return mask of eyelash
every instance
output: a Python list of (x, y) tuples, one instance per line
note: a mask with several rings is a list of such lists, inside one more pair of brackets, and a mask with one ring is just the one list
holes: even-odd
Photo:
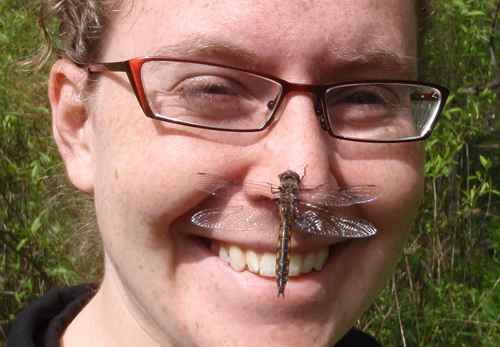
[(200, 93), (215, 95), (232, 95), (237, 96), (238, 94), (234, 89), (229, 86), (213, 83), (209, 84), (192, 87), (184, 88), (181, 89), (180, 97), (189, 97), (197, 95), (200, 95)]

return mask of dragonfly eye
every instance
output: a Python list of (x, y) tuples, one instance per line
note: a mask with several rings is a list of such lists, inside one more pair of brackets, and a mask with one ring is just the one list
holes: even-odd
[(289, 170), (278, 175), (278, 179), (279, 178), (281, 183), (283, 183), (285, 181), (290, 180), (298, 182), (300, 182), (300, 177), (296, 172)]

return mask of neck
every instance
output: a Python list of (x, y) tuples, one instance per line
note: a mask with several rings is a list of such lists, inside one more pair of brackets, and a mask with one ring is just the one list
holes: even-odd
[(146, 346), (157, 347), (170, 345), (161, 345), (151, 337), (135, 317), (133, 310), (125, 294), (112, 276), (106, 276), (101, 287), (95, 296), (70, 324), (63, 333), (60, 340), (60, 347), (85, 347), (89, 346), (98, 347), (111, 347)]

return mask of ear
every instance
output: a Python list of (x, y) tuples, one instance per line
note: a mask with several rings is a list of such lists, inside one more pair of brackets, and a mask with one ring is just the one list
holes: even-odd
[(83, 91), (87, 78), (88, 73), (68, 60), (60, 59), (53, 66), (50, 74), (49, 85), (49, 96), (52, 112), (52, 127), (55, 140), (64, 162), (71, 182), (82, 191), (93, 192), (94, 187), (92, 141), (93, 137), (93, 128), (85, 104)]

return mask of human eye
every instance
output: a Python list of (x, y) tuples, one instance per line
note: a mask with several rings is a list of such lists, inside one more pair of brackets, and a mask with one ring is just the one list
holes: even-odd
[(216, 95), (230, 95), (237, 96), (238, 94), (236, 90), (230, 86), (214, 83), (198, 86), (194, 88), (186, 88), (181, 91), (180, 97), (196, 97), (201, 94)]
[(345, 102), (352, 104), (367, 105), (371, 105), (379, 103), (388, 104), (388, 100), (386, 100), (383, 96), (371, 93), (361, 92), (357, 92), (353, 94), (346, 97)]
[(327, 106), (337, 110), (341, 110), (352, 116), (354, 112), (358, 116), (362, 116), (357, 112), (362, 112), (366, 115), (365, 111), (372, 111), (376, 110), (381, 111), (400, 107), (400, 102), (398, 93), (394, 90), (385, 86), (377, 85), (359, 85), (355, 86), (339, 87), (330, 89), (327, 93)]
[(209, 104), (214, 103), (213, 107), (221, 104), (219, 103), (235, 102), (235, 99), (249, 97), (249, 91), (239, 81), (230, 79), (225, 77), (215, 76), (196, 76), (183, 81), (176, 86), (173, 91), (180, 99), (184, 99), (191, 103)]
[(269, 112), (265, 107), (267, 100), (266, 95), (262, 95), (260, 79), (236, 70), (209, 66), (189, 64), (181, 64), (174, 68), (167, 64), (168, 69), (158, 69), (148, 75), (147, 94), (151, 106), (156, 114), (163, 118), (171, 118), (182, 122), (215, 127), (241, 129), (252, 127), (256, 128), (263, 125)]
[(180, 118), (184, 121), (203, 125), (227, 128), (244, 128), (254, 126), (253, 122), (263, 123), (265, 114), (262, 112), (263, 104), (255, 96), (252, 90), (247, 87), (243, 80), (233, 78), (229, 76), (213, 75), (205, 75), (191, 77), (182, 81), (175, 86), (172, 91), (174, 98), (176, 117)]
[(411, 136), (415, 132), (415, 128), (410, 109), (410, 89), (403, 85), (392, 83), (374, 83), (334, 87), (328, 90), (326, 96), (326, 104), (330, 122), (332, 126), (340, 135), (357, 138), (395, 138)]

